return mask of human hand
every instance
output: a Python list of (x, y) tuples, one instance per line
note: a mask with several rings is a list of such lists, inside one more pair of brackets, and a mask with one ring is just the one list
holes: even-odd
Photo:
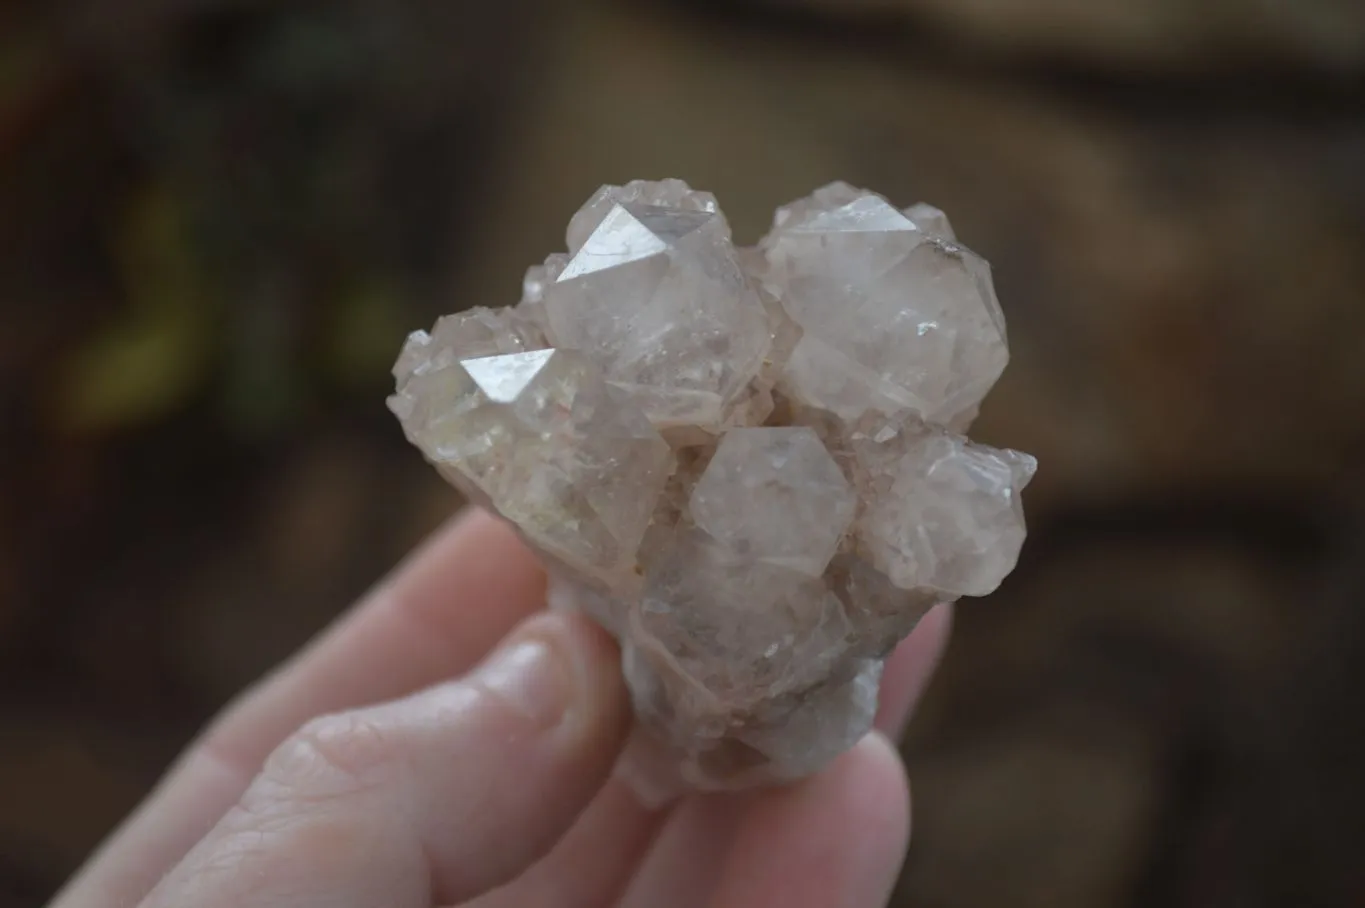
[(186, 753), (152, 794), (57, 897), (51, 908), (311, 906), (334, 908), (419, 908), (463, 903), (485, 908), (691, 908), (708, 904), (717, 908), (868, 908), (886, 903), (909, 835), (909, 793), (898, 755), (885, 736), (897, 733), (946, 644), (951, 614), (946, 606), (932, 611), (887, 665), (876, 731), (817, 776), (787, 787), (737, 795), (692, 796), (664, 810), (647, 810), (611, 771), (630, 724), (629, 704), (612, 641), (581, 616), (544, 612), (544, 574), (508, 528), (481, 512), (471, 512), (438, 534), (336, 625), (230, 707)]

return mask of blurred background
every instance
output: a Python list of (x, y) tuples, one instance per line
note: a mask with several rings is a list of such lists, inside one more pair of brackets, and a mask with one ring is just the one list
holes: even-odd
[(963, 604), (950, 654), (904, 744), (917, 791), (916, 834), (895, 904), (920, 908), (1365, 906), (1365, 243), (1365, 5), (1356, 0), (502, 0), (493, 4), (446, 0), (0, 0), (0, 907), (39, 905), (145, 791), (196, 728), (227, 698), (321, 627), (459, 503), (404, 440), (382, 403), (401, 336), (453, 308), (516, 301), (524, 266), (561, 247), (566, 219), (599, 183), (677, 175), (719, 195), (741, 240), (757, 239), (776, 206), (835, 178), (946, 208), (963, 240), (991, 259), (1010, 323), (1015, 359), (973, 434), (1039, 455), (1042, 470), (1026, 497), (1033, 531), (1019, 570), (993, 598)]

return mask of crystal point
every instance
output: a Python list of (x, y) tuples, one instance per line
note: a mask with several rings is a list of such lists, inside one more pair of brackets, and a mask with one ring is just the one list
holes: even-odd
[(903, 589), (928, 588), (947, 598), (989, 595), (1013, 569), (1026, 533), (1020, 495), (1036, 470), (1036, 460), (1027, 454), (977, 445), (960, 436), (910, 422), (867, 416), (854, 431), (852, 442), (868, 502), (856, 529), (859, 544), (873, 565)]
[(918, 203), (902, 211), (904, 215), (919, 229), (928, 235), (955, 242), (956, 236), (947, 216), (942, 210), (925, 203)]
[(977, 445), (963, 435), (1008, 360), (1006, 329), (986, 262), (960, 244), (944, 212), (923, 203), (900, 210), (880, 195), (836, 182), (777, 210), (771, 232), (755, 247), (737, 248), (714, 197), (675, 179), (603, 187), (571, 218), (563, 251), (528, 269), (515, 308), (465, 310), (408, 337), (393, 368), (397, 389), (389, 401), (407, 436), (449, 482), (514, 525), (547, 566), (550, 608), (579, 608), (617, 637), (638, 725), (626, 774), (651, 792), (736, 789), (809, 776), (851, 746), (872, 726), (883, 660), (935, 604), (993, 591), (1014, 566), (1026, 532), (1020, 498), (1037, 465), (1029, 455)]
[(515, 523), (529, 540), (576, 570), (615, 589), (631, 587), (637, 554), (655, 505), (673, 468), (671, 450), (625, 393), (606, 382), (590, 361), (568, 350), (545, 350), (461, 360), (410, 379), (403, 392), (419, 402), (404, 422), (410, 439), (456, 484)]
[[(566, 232), (566, 242), (571, 253), (576, 253), (599, 226), (607, 214), (617, 205), (624, 203), (635, 203), (682, 211), (702, 212), (720, 215), (720, 210), (712, 193), (694, 191), (683, 180), (669, 179), (657, 182), (638, 180), (619, 186), (602, 186), (572, 218)], [(724, 230), (729, 237), (728, 225)]]
[[(1004, 322), (996, 300), (988, 266), (977, 255), (939, 234), (927, 232), (881, 197), (844, 188), (800, 202), (765, 240), (766, 284), (804, 331), (783, 381), (792, 396), (852, 419), (868, 408), (888, 412), (906, 408), (928, 422), (950, 424), (977, 408), (1008, 362)], [(930, 227), (943, 230), (926, 211), (909, 210)]]
[(723, 217), (711, 210), (619, 201), (611, 205), (553, 282), (544, 286), (542, 301), (549, 333), (564, 347), (581, 351), (599, 364), (611, 382), (629, 390), (659, 429), (690, 425), (718, 433), (732, 411), (744, 401), (746, 389), (763, 369), (774, 340), (768, 311), (757, 287), (743, 272)]

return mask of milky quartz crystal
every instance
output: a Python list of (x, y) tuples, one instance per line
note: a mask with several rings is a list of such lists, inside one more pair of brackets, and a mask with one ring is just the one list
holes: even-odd
[(872, 726), (883, 659), (935, 604), (991, 593), (1014, 567), (1026, 532), (1020, 498), (1037, 465), (1030, 455), (976, 445), (963, 435), (1008, 360), (1006, 329), (986, 261), (959, 243), (944, 213), (923, 203), (901, 211), (879, 195), (837, 182), (778, 210), (770, 233), (755, 247), (737, 248), (714, 196), (670, 180), (602, 187), (567, 227), (567, 250), (528, 270), (518, 306), (461, 311), (409, 336), (394, 369), (398, 390), (389, 402), (412, 443), (466, 496), (506, 518), (542, 557), (551, 576), (551, 605), (582, 609), (617, 637), (640, 728), (628, 753), (635, 777), (655, 790), (727, 790), (795, 779), (816, 771), (857, 741)]

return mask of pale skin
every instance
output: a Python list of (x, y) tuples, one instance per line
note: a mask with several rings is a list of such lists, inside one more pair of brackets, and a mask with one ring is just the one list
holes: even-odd
[(657, 810), (644, 807), (611, 771), (630, 726), (629, 706), (613, 641), (582, 617), (544, 611), (544, 574), (508, 528), (474, 510), (442, 529), (328, 631), (227, 708), (52, 903), (52, 908), (424, 908), (453, 905), (501, 908), (871, 908), (887, 903), (910, 832), (909, 790), (901, 760), (892, 745), (942, 652), (952, 617), (947, 606), (932, 611), (888, 663), (875, 731), (817, 776), (786, 787), (741, 795), (694, 796)]

